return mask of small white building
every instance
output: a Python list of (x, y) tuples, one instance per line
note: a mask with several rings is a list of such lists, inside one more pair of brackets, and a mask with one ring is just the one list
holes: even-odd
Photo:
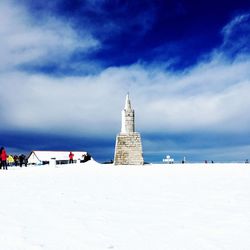
[(39, 165), (50, 164), (48, 163), (52, 160), (56, 160), (56, 164), (65, 164), (69, 163), (69, 156), (70, 152), (72, 152), (74, 155), (73, 159), (75, 163), (76, 162), (79, 160), (79, 161), (83, 161), (85, 156), (87, 155), (87, 152), (80, 151), (32, 151), (28, 157), (28, 164), (31, 165)]
[(165, 163), (172, 164), (174, 163), (174, 159), (172, 158), (168, 155), (167, 154), (166, 158), (163, 159), (164, 164)]

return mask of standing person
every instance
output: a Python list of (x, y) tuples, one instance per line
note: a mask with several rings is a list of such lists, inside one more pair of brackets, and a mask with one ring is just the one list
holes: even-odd
[(9, 155), (7, 159), (7, 165), (9, 166), (13, 166), (14, 162), (14, 159), (12, 155)]
[(0, 169), (2, 169), (2, 161), (1, 157), (2, 151), (2, 147), (0, 150)]
[(7, 162), (7, 157), (8, 157), (6, 152), (4, 148), (3, 146), (1, 149), (1, 168), (4, 167), (2, 168), (7, 170), (8, 169), (7, 167), (7, 163), (6, 160)]
[(25, 155), (25, 161), (24, 159), (25, 167), (27, 167), (28, 163), (28, 159)]
[(19, 157), (19, 162), (21, 168), (23, 164), (25, 159), (25, 155), (21, 154)]
[(86, 156), (85, 157), (85, 162), (89, 161), (90, 159), (91, 161), (91, 155), (87, 152)]
[(69, 163), (73, 163), (73, 159), (74, 155), (72, 152), (70, 152), (69, 157)]
[(15, 166), (18, 166), (19, 157), (16, 155), (14, 155), (14, 160)]

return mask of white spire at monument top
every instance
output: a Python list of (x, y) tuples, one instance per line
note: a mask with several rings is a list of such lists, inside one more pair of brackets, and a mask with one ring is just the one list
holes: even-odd
[(121, 133), (131, 133), (135, 132), (135, 123), (134, 118), (135, 120), (134, 110), (132, 110), (131, 103), (129, 97), (129, 92), (126, 96), (125, 105), (124, 109), (122, 111), (122, 120)]
[(125, 109), (127, 110), (131, 110), (132, 108), (131, 107), (131, 103), (129, 97), (129, 91), (126, 96), (125, 105)]

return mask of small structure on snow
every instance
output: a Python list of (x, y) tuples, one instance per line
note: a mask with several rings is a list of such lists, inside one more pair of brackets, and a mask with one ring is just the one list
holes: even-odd
[(70, 152), (72, 152), (74, 154), (73, 161), (75, 164), (78, 160), (78, 162), (84, 162), (91, 159), (91, 156), (86, 152), (82, 151), (32, 151), (28, 157), (28, 164), (31, 165), (43, 165), (48, 164), (52, 161), (56, 163), (53, 164), (68, 164), (69, 162), (69, 156)]
[(172, 158), (168, 155), (167, 154), (166, 158), (163, 159), (164, 164), (165, 163), (172, 164), (174, 163), (174, 159)]

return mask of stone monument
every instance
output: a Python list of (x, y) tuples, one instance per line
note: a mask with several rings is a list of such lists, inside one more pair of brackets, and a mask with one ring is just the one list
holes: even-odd
[(135, 132), (135, 113), (131, 106), (131, 101), (130, 103), (129, 95), (127, 94), (125, 103), (125, 107), (122, 111), (122, 117), (121, 132), (117, 135), (116, 140), (115, 152), (114, 161), (114, 165), (143, 165), (144, 163), (142, 151), (142, 146), (140, 134), (137, 132)]

